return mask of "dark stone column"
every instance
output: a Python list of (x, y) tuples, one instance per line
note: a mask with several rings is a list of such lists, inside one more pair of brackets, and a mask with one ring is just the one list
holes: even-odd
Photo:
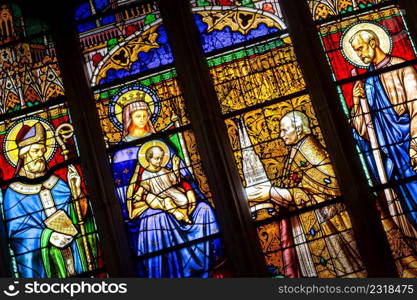
[(179, 0), (159, 0), (161, 12), (173, 51), (178, 76), (186, 101), (186, 105), (190, 114), (191, 122), (201, 156), (203, 165), (213, 196), (227, 254), (235, 277), (261, 277), (267, 275), (264, 258), (261, 251), (258, 237), (250, 215), (244, 191), (235, 163), (226, 128), (217, 98), (200, 45), (198, 33), (191, 12), (189, 1)]
[(11, 258), (8, 245), (7, 242), (7, 234), (6, 227), (3, 220), (1, 216), (0, 217), (0, 237), (2, 237), (0, 240), (0, 277), (12, 277), (13, 275), (12, 269)]
[(291, 38), (294, 44), (296, 54), (307, 83), (317, 117), (326, 141), (327, 149), (332, 158), (335, 169), (352, 223), (360, 253), (367, 268), (369, 277), (398, 277), (387, 240), (380, 219), (376, 206), (375, 199), (372, 195), (362, 168), (347, 119), (343, 111), (336, 88), (331, 76), (331, 71), (327, 61), (308, 7), (307, 0), (282, 0), (280, 3), (288, 25)]
[(45, 0), (43, 4), (35, 3), (30, 9), (37, 18), (42, 17), (49, 24), (56, 49), (57, 56), (65, 89), (65, 94), (68, 100), (68, 104), (74, 127), (80, 154), (81, 164), (86, 180), (87, 189), (92, 206), (100, 238), (100, 242), (106, 269), (110, 277), (128, 277), (135, 276), (134, 260), (132, 258), (132, 253), (129, 248), (120, 205), (115, 193), (115, 187), (98, 117), (94, 99), (84, 72), (84, 64), (75, 28), (73, 7), (71, 7), (71, 1), (61, 1)]

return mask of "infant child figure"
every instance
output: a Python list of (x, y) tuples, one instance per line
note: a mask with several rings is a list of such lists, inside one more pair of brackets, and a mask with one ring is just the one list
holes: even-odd
[(179, 168), (180, 160), (178, 156), (174, 155), (172, 159), (173, 170), (170, 170), (162, 166), (165, 153), (161, 147), (157, 146), (151, 146), (145, 153), (145, 158), (149, 165), (145, 169), (142, 175), (140, 186), (135, 196), (136, 199), (141, 199), (145, 198), (148, 205), (154, 209), (160, 209), (172, 214), (178, 221), (182, 221), (191, 225), (192, 222), (189, 217), (189, 214), (194, 210), (196, 202), (196, 198), (193, 190), (185, 191), (179, 186), (180, 178)]

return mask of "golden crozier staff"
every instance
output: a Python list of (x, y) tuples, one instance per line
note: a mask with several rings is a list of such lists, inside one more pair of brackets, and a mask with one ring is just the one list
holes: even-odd
[[(75, 166), (71, 164), (68, 167), (68, 173), (67, 175), (70, 188), (74, 201), (78, 224), (80, 229), (81, 233), (82, 242), (88, 266), (88, 270), (91, 271), (93, 270), (93, 262), (91, 254), (89, 249), (83, 217), (80, 203), (81, 189), (77, 186), (76, 181), (80, 176)], [(73, 126), (68, 123), (64, 123), (57, 127), (56, 132), (56, 139), (62, 150), (61, 153), (65, 160), (67, 160), (69, 151), (65, 144), (67, 140), (73, 136), (74, 132)]]

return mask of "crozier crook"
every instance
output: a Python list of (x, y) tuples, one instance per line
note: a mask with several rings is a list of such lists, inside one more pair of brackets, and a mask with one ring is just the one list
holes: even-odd
[[(65, 160), (67, 160), (69, 151), (66, 146), (67, 140), (74, 136), (74, 129), (72, 125), (68, 123), (64, 123), (59, 125), (56, 130), (55, 137), (62, 150), (61, 153)], [(75, 209), (77, 217), (79, 227), (80, 227), (82, 241), (87, 261), (89, 271), (93, 271), (93, 261), (89, 250), (87, 237), (86, 236), (86, 232), (83, 218), (81, 210), (80, 199), (74, 199)], [(77, 191), (73, 180), (69, 180), (70, 188), (74, 196), (74, 191)], [(67, 169), (78, 173), (76, 167), (70, 164)]]

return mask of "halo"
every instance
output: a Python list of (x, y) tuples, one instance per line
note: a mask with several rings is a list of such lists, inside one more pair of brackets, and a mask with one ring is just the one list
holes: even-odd
[(340, 47), (343, 55), (346, 60), (356, 67), (361, 68), (366, 68), (370, 65), (364, 63), (353, 49), (350, 43), (350, 39), (360, 30), (370, 30), (374, 32), (378, 37), (380, 42), (380, 47), (386, 54), (391, 54), (393, 46), (389, 31), (384, 27), (376, 22), (368, 21), (361, 21), (353, 24), (347, 28), (342, 37), (340, 43)]
[(123, 89), (116, 94), (110, 102), (109, 107), (109, 115), (110, 119), (114, 125), (118, 128), (122, 130), (123, 126), (122, 113), (125, 106), (130, 103), (135, 102), (135, 99), (142, 98), (148, 105), (152, 115), (151, 120), (154, 124), (160, 112), (160, 102), (158, 97), (154, 91), (144, 86), (138, 85), (128, 87)]
[(158, 146), (162, 148), (164, 152), (164, 156), (163, 161), (161, 166), (164, 168), (170, 159), (170, 151), (168, 146), (163, 142), (159, 140), (152, 140), (142, 145), (138, 153), (138, 158), (139, 162), (142, 167), (147, 168), (149, 165), (145, 155), (147, 150), (152, 147), (154, 146)]
[(12, 125), (8, 130), (6, 134), (5, 139), (3, 143), (3, 152), (9, 164), (16, 168), (18, 160), (19, 149), (16, 142), (16, 138), (20, 130), (24, 125), (32, 126), (39, 121), (44, 127), (46, 132), (46, 138), (45, 142), (46, 148), (45, 158), (48, 163), (54, 155), (56, 151), (56, 144), (54, 127), (49, 123), (43, 119), (35, 117), (26, 118)]

